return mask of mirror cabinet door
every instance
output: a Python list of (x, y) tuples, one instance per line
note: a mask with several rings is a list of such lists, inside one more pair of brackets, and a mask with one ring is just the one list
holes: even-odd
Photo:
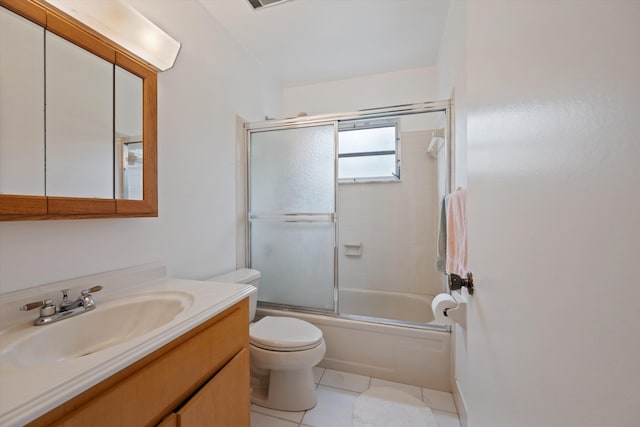
[(45, 196), (44, 158), (45, 154), (44, 147), (44, 28), (3, 8), (0, 8), (0, 194), (13, 194), (35, 196)]
[(113, 157), (113, 64), (47, 31), (45, 49), (46, 57), (46, 196), (78, 197), (83, 198), (114, 198)]
[(115, 151), (116, 155), (114, 168), (116, 199), (142, 200), (143, 194), (143, 79), (118, 66), (115, 66)]

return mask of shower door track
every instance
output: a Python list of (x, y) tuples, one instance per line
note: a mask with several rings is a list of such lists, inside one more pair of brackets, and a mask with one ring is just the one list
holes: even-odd
[[(336, 222), (336, 212), (327, 212), (325, 213), (271, 213), (249, 214), (249, 220), (257, 219), (265, 221), (288, 222), (294, 222), (313, 223), (320, 222), (325, 223), (327, 222), (332, 223)], [(320, 217), (317, 219), (312, 217)], [(279, 219), (281, 218), (287, 218), (285, 219)]]
[(452, 100), (441, 100), (410, 104), (406, 104), (360, 110), (353, 112), (325, 114), (320, 115), (296, 117), (281, 119), (271, 119), (264, 121), (249, 123), (245, 123), (244, 128), (248, 131), (284, 129), (340, 121), (363, 119), (369, 119), (425, 113), (436, 112), (449, 112), (452, 107)]
[(258, 309), (268, 309), (286, 312), (308, 314), (325, 316), (333, 318), (349, 320), (368, 323), (382, 324), (391, 326), (402, 327), (425, 330), (432, 330), (446, 332), (450, 332), (451, 326), (428, 323), (409, 322), (400, 320), (369, 316), (337, 313), (332, 310), (324, 310), (305, 307), (287, 305), (270, 302), (264, 302), (260, 301), (258, 304)]

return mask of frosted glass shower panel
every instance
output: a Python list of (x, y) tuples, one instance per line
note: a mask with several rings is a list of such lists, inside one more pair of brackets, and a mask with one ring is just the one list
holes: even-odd
[(334, 311), (334, 272), (335, 222), (284, 222), (265, 220), (251, 220), (251, 267), (261, 271), (261, 278), (258, 296), (259, 301), (331, 311)]
[(326, 213), (335, 211), (335, 125), (326, 125), (252, 133), (250, 147), (250, 208), (252, 212), (276, 213), (296, 212)]

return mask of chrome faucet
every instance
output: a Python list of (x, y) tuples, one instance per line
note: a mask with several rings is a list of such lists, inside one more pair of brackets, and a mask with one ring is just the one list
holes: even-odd
[(80, 296), (74, 301), (70, 301), (68, 297), (68, 289), (62, 290), (63, 298), (58, 308), (50, 298), (43, 301), (29, 303), (22, 306), (19, 310), (27, 311), (40, 307), (40, 315), (33, 323), (37, 326), (53, 323), (95, 309), (95, 302), (91, 294), (102, 290), (102, 286), (98, 285), (91, 288), (82, 290)]

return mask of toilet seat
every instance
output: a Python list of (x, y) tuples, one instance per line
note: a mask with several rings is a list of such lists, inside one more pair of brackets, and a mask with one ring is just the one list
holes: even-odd
[(308, 322), (299, 319), (287, 317), (281, 317), (267, 316), (256, 322), (250, 325), (250, 341), (251, 345), (267, 350), (287, 352), (308, 350), (317, 347), (323, 341), (323, 335), (321, 330)]

